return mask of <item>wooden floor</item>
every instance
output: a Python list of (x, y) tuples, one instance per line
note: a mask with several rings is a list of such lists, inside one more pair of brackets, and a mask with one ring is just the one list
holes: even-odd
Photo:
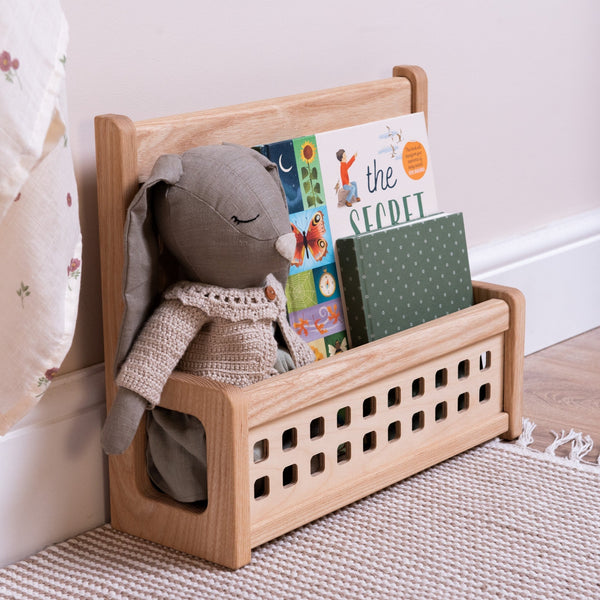
[[(594, 442), (594, 448), (586, 459), (597, 459), (600, 448), (600, 327), (540, 351), (525, 358), (524, 387), (524, 415), (536, 423), (533, 447), (543, 450), (555, 439), (550, 430), (558, 431), (573, 429), (590, 435)], [(556, 454), (568, 454), (569, 446)]]

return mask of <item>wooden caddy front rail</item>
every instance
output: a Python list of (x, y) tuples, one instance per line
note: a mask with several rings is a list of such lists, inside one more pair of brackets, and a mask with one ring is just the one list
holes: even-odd
[[(163, 393), (161, 405), (199, 417), (207, 431), (208, 504), (205, 510), (178, 503), (153, 488), (146, 473), (144, 427), (140, 427), (132, 446), (122, 455), (109, 458), (111, 520), (113, 527), (235, 569), (249, 562), (253, 547), (497, 435), (513, 438), (520, 434), (524, 327), (524, 301), (519, 291), (481, 283), (474, 285), (476, 306), (246, 388), (237, 388), (181, 373), (173, 373)], [(427, 115), (427, 77), (417, 66), (396, 66), (391, 78), (210, 110), (135, 122), (122, 115), (99, 115), (95, 122), (107, 407), (111, 407), (116, 390), (113, 369), (122, 311), (123, 234), (127, 207), (160, 154), (181, 153), (194, 146), (230, 142), (249, 146), (421, 111)]]
[[(154, 489), (146, 476), (143, 433), (128, 453), (110, 459), (123, 462), (111, 478), (111, 488), (130, 499), (111, 508), (114, 527), (235, 569), (249, 562), (252, 548), (496, 436), (515, 437), (520, 434), (520, 388), (513, 374), (522, 368), (521, 336), (524, 312), (523, 296), (516, 290), (476, 282), (475, 295), (482, 301), (472, 307), (311, 365), (241, 389), (182, 373), (173, 373), (163, 394), (160, 405), (198, 417), (207, 431), (208, 505), (204, 511), (177, 503)], [(351, 405), (357, 424), (353, 433), (334, 422), (339, 409)], [(268, 440), (268, 453), (284, 457), (274, 467), (254, 453), (256, 443)], [(332, 407), (313, 441), (309, 424), (327, 411), (329, 402)], [(291, 449), (276, 448), (282, 432), (296, 428), (296, 437), (290, 436)], [(346, 438), (352, 439), (352, 456), (338, 464), (340, 448)], [(269, 492), (257, 497), (256, 482), (270, 476)], [(297, 469), (281, 481), (283, 471), (295, 465)], [(459, 378), (459, 366), (466, 361), (468, 372)], [(459, 406), (463, 394), (471, 406)], [(311, 458), (326, 455), (325, 464)], [(365, 435), (374, 446), (365, 448)], [(373, 424), (383, 414), (383, 423)]]

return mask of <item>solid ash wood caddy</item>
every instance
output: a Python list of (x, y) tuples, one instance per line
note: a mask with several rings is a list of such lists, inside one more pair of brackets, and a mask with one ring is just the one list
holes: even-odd
[[(519, 290), (474, 282), (475, 306), (242, 389), (179, 372), (169, 378), (160, 405), (198, 417), (207, 432), (208, 504), (205, 510), (179, 503), (156, 490), (147, 478), (145, 460), (145, 429), (142, 423), (131, 447), (122, 455), (109, 457), (111, 524), (118, 529), (236, 569), (250, 562), (252, 548), (498, 435), (515, 439), (521, 430), (525, 300)], [(122, 313), (123, 229), (128, 205), (160, 154), (179, 153), (199, 145), (232, 142), (248, 146), (349, 126), (427, 109), (427, 82), (424, 70), (414, 66), (394, 67), (392, 78), (281, 98), (134, 123), (125, 116), (107, 115), (95, 117), (107, 401), (110, 409), (116, 390), (112, 371)]]

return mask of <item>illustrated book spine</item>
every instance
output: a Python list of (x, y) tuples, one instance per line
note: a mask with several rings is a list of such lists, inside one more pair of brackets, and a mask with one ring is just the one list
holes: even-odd
[(281, 181), (286, 197), (292, 230), (296, 237), (296, 246), (289, 273), (286, 289), (288, 320), (300, 337), (309, 344), (318, 360), (330, 356), (347, 349), (348, 345), (335, 252), (322, 183), (317, 145), (314, 136), (305, 137), (265, 144), (260, 151), (277, 165)]

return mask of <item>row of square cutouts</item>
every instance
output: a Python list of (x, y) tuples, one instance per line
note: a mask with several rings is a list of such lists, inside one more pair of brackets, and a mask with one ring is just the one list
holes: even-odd
[[(296, 426), (282, 432), (281, 445), (283, 452), (297, 447), (298, 433)], [(325, 420), (322, 416), (311, 420), (309, 427), (309, 436), (312, 441), (322, 438), (325, 433)], [(266, 438), (255, 443), (253, 450), (253, 458), (255, 464), (267, 459), (269, 455), (269, 442)], [(337, 423), (337, 429), (347, 428), (351, 422), (351, 407), (347, 406), (338, 410), (336, 419)], [(377, 407), (376, 398), (372, 396), (362, 402), (362, 417), (366, 419), (376, 414)], [(470, 392), (464, 392), (457, 397), (456, 407), (458, 412), (462, 412), (468, 409), (470, 404)], [(448, 401), (440, 401), (435, 408), (435, 421), (441, 421), (447, 418), (448, 412)], [(388, 409), (400, 404), (400, 388), (391, 388), (388, 393)], [(418, 431), (424, 427), (424, 411), (419, 411), (412, 416), (412, 431)], [(479, 388), (479, 402), (483, 403), (491, 398), (491, 386), (488, 382)], [(415, 382), (422, 382), (423, 378), (418, 378)]]
[[(282, 484), (284, 488), (295, 485), (298, 480), (298, 464), (292, 464), (285, 467), (282, 472)], [(270, 494), (270, 481), (269, 476), (263, 476), (254, 482), (254, 499), (262, 499)], [(317, 476), (325, 470), (325, 454), (321, 452), (312, 456), (310, 460), (310, 476)], [(352, 456), (352, 447), (351, 442), (347, 441), (338, 446), (336, 460), (337, 464), (344, 464), (350, 461)], [(377, 446), (377, 431), (371, 431), (364, 435), (362, 441), (362, 453), (372, 452)], [(264, 439), (254, 445), (254, 462), (260, 462), (268, 457), (268, 440)], [(389, 424), (387, 430), (387, 443), (393, 443), (401, 438), (401, 422), (397, 420)], [(411, 421), (411, 428), (414, 433), (423, 430), (425, 426), (425, 411), (419, 411), (413, 414)], [(448, 415), (448, 401), (442, 401), (436, 405), (434, 415), (435, 423), (445, 420)], [(460, 413), (469, 409), (470, 403), (470, 394), (466, 392), (459, 395), (456, 402), (456, 410)], [(479, 394), (479, 402), (483, 403), (491, 398), (491, 385), (487, 383), (480, 387)], [(257, 460), (257, 455), (264, 456)]]
[[(282, 487), (287, 488), (293, 486), (298, 482), (298, 464), (291, 464), (282, 469)], [(254, 484), (254, 498), (258, 500), (267, 497), (270, 492), (270, 476), (264, 476), (257, 479)], [(310, 472), (311, 476), (317, 476), (324, 472), (326, 458), (324, 453), (320, 452), (312, 456), (310, 460)], [(347, 463), (351, 460), (352, 452), (352, 446), (351, 442), (347, 441), (338, 446), (336, 460), (337, 464), (343, 464)], [(377, 432), (373, 431), (363, 435), (362, 450), (364, 453), (372, 451), (377, 447)], [(396, 421), (388, 426), (388, 441), (391, 442), (400, 438), (400, 422)]]

